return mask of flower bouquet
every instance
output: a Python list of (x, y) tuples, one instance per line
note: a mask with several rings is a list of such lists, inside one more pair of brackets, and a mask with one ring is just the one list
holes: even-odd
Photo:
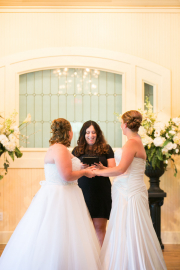
[(19, 128), (28, 123), (31, 121), (31, 116), (29, 113), (27, 117), (20, 126), (16, 126), (16, 120), (17, 112), (13, 112), (9, 118), (5, 119), (0, 115), (0, 158), (4, 153), (4, 165), (3, 163), (4, 169), (4, 173), (0, 174), (0, 180), (2, 179), (4, 175), (6, 175), (8, 170), (9, 164), (9, 162), (6, 155), (7, 152), (14, 162), (15, 155), (18, 158), (22, 157), (22, 153), (18, 144), (20, 138), (21, 136), (23, 140), (28, 138), (27, 136), (23, 135), (20, 134), (20, 132)]
[(177, 170), (173, 156), (174, 155), (180, 154), (180, 117), (173, 118), (169, 120), (168, 124), (166, 124), (157, 120), (157, 114), (153, 113), (152, 106), (147, 98), (145, 103), (146, 107), (146, 110), (139, 109), (143, 117), (142, 123), (138, 133), (141, 136), (142, 142), (145, 148), (147, 159), (152, 166), (154, 170), (156, 166), (160, 168), (160, 164), (163, 163), (164, 170), (167, 167), (169, 158), (173, 162), (175, 173), (174, 175), (176, 176)]

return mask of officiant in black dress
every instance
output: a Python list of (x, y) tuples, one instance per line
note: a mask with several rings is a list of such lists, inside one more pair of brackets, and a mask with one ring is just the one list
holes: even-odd
[[(102, 245), (106, 231), (107, 220), (109, 219), (111, 208), (112, 201), (111, 200), (111, 183), (109, 177), (105, 177), (97, 176), (90, 179), (84, 176), (78, 179), (78, 185), (82, 190), (86, 204), (88, 208), (99, 240)], [(80, 131), (79, 138), (77, 142), (78, 145), (73, 149), (72, 154), (77, 157), (82, 161), (83, 157), (99, 157), (99, 164), (97, 165), (99, 168), (108, 167), (115, 167), (114, 153), (111, 147), (107, 144), (102, 132), (99, 126), (96, 122), (90, 120), (84, 123)], [(82, 169), (88, 166), (82, 163)]]

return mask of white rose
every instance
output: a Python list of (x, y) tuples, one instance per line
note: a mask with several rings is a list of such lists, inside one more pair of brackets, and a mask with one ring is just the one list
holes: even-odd
[(169, 151), (168, 150), (165, 146), (162, 150), (162, 153), (165, 154)]
[(16, 141), (16, 136), (14, 134), (10, 134), (9, 137), (9, 139), (10, 141), (15, 143)]
[(173, 135), (177, 133), (176, 132), (172, 130), (168, 132)]
[(5, 147), (7, 150), (11, 152), (14, 151), (16, 146), (15, 143), (10, 141), (10, 142), (7, 143)]
[(146, 135), (147, 136), (142, 137), (142, 140), (143, 146), (147, 146), (146, 145), (150, 146), (153, 141), (152, 138)]
[(160, 130), (155, 130), (154, 135), (155, 137), (159, 137), (160, 135)]
[(6, 145), (9, 141), (7, 137), (4, 135), (0, 135), (0, 142), (1, 142), (3, 146), (7, 146)]
[(154, 129), (157, 130), (161, 130), (159, 131), (165, 130), (165, 124), (162, 122), (155, 122), (154, 125)]
[(178, 153), (179, 151), (179, 149), (176, 149), (175, 152)]
[(173, 139), (174, 143), (179, 144), (180, 144), (180, 133), (176, 133), (178, 134), (174, 136)]
[(175, 145), (171, 142), (169, 142), (166, 146), (166, 147), (168, 150), (172, 150), (174, 146)]
[(179, 125), (180, 123), (180, 118), (176, 117), (177, 118), (173, 118), (172, 121), (177, 125)]
[(156, 137), (153, 142), (155, 143), (153, 144), (157, 147), (160, 146), (161, 147), (165, 141), (165, 138), (161, 137)]
[(147, 132), (145, 128), (142, 126), (140, 126), (138, 133), (141, 137), (145, 136)]
[(29, 113), (26, 118), (23, 122), (24, 123), (32, 122), (31, 121), (31, 115)]
[(176, 149), (177, 148), (177, 144), (174, 143), (173, 145), (173, 149)]

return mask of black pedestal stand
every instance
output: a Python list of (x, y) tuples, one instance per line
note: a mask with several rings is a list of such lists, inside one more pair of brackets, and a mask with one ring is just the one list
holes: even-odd
[(153, 169), (151, 165), (146, 165), (146, 169), (145, 173), (150, 179), (150, 187), (148, 190), (149, 198), (149, 202), (150, 212), (154, 228), (156, 232), (159, 242), (161, 246), (162, 250), (164, 250), (164, 246), (161, 239), (161, 206), (163, 205), (164, 201), (164, 197), (166, 197), (166, 193), (159, 187), (159, 181), (160, 183), (159, 177), (163, 175), (164, 171), (163, 167), (161, 168), (157, 168)]

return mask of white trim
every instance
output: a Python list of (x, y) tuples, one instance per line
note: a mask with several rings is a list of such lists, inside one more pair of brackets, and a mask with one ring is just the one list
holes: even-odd
[(138, 12), (145, 13), (180, 13), (180, 6), (166, 7), (140, 7), (112, 6), (81, 6), (38, 6), (34, 7), (30, 6), (2, 6), (4, 7), (0, 7), (0, 13), (140, 13)]

